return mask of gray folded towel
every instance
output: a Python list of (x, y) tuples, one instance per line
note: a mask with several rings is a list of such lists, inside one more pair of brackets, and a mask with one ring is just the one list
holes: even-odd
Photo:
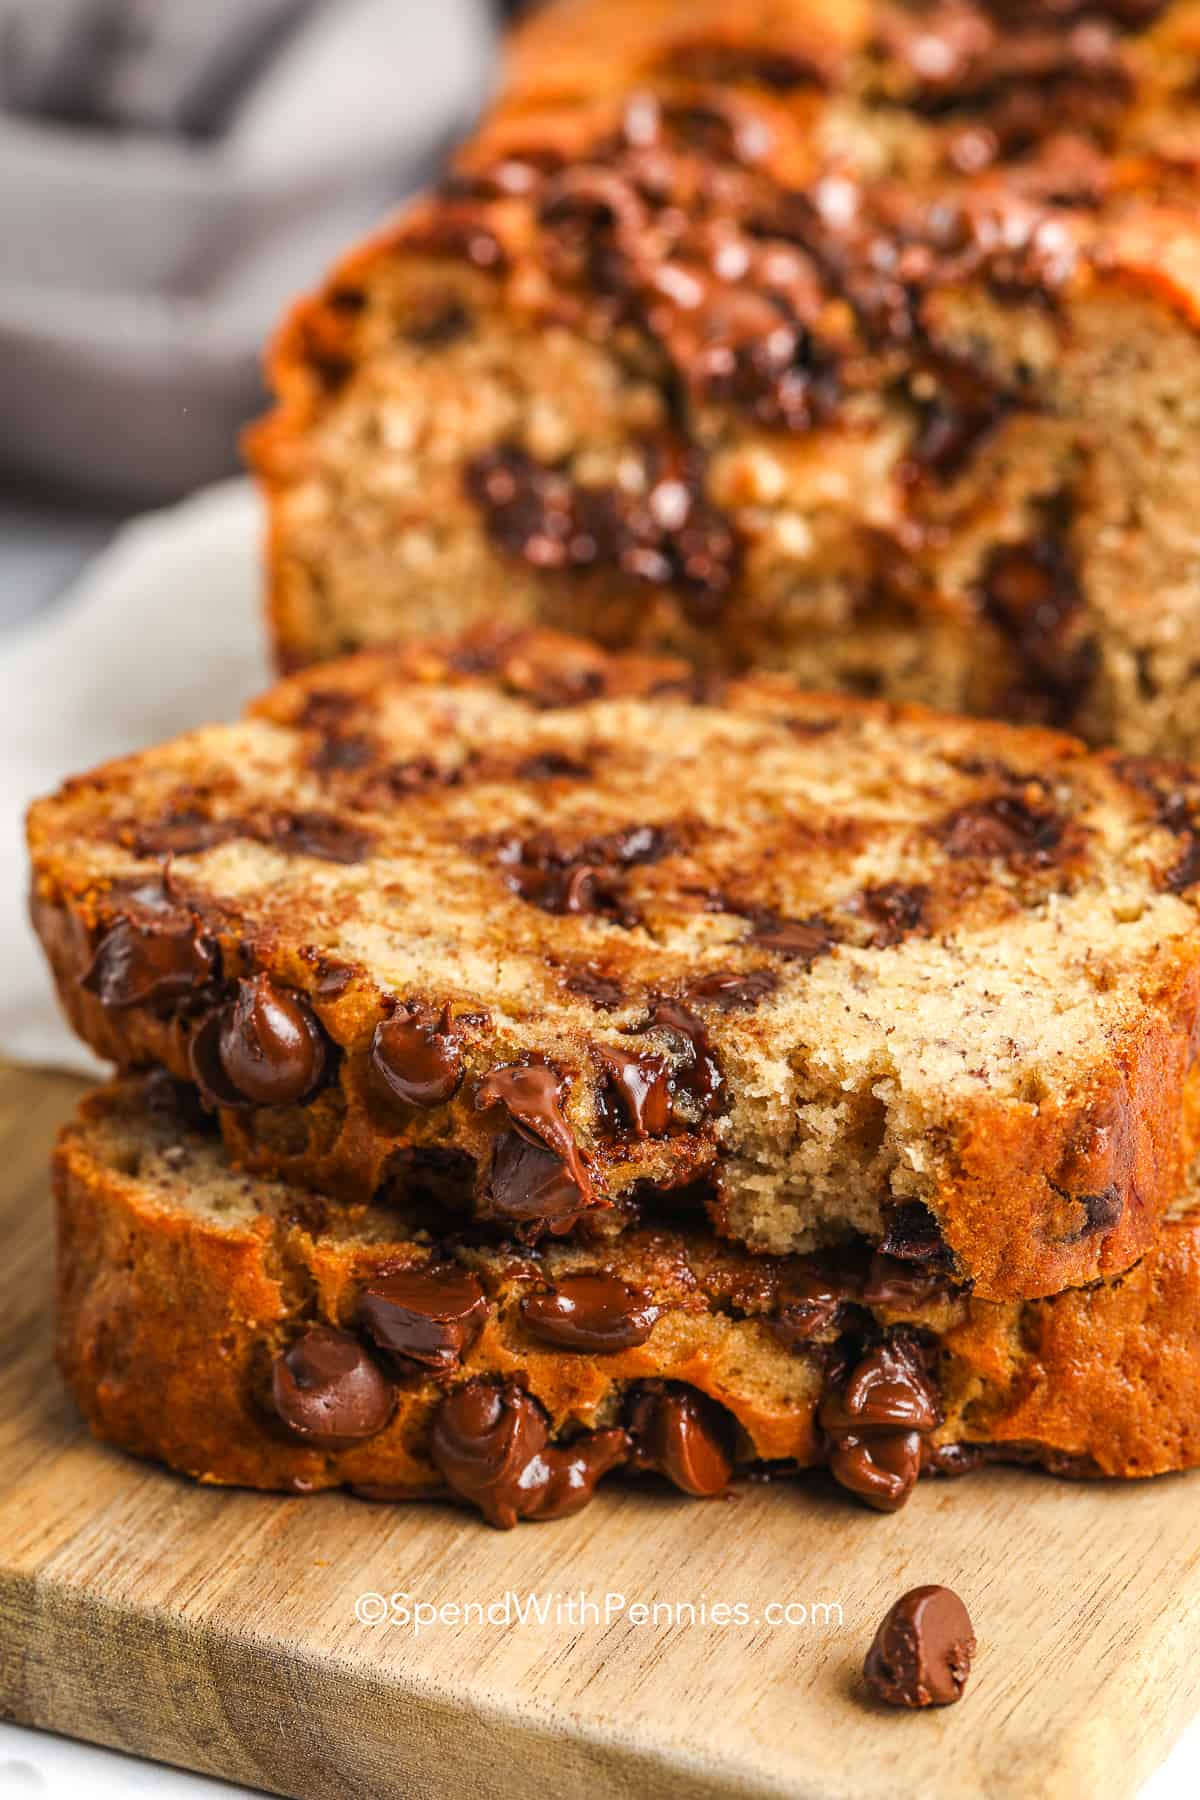
[(311, 283), (339, 249), (427, 176), (448, 142), (465, 127), (486, 92), (494, 44), (493, 10), (485, 0), (0, 0), (0, 417), (0, 468), (129, 503), (168, 498), (234, 465), (237, 428), (258, 403), (261, 344), (290, 294)]

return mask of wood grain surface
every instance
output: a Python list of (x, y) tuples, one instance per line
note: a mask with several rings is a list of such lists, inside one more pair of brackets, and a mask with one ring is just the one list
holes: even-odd
[[(199, 1488), (91, 1442), (59, 1387), (52, 1367), (51, 1223), (45, 1163), (53, 1132), (79, 1090), (69, 1078), (0, 1071), (0, 1714), (306, 1800), (424, 1800), (424, 1796), (593, 1797), (799, 1795), (829, 1800), (914, 1796), (1123, 1796), (1137, 1791), (1200, 1700), (1200, 1478), (1167, 1478), (1145, 1486), (1073, 1485), (1017, 1470), (923, 1485), (905, 1511), (889, 1519), (855, 1507), (818, 1478), (743, 1489), (735, 1499), (697, 1504), (647, 1490), (611, 1488), (575, 1519), (498, 1534), (451, 1506), (381, 1507), (332, 1495), (303, 1501)], [(969, 1604), (981, 1645), (973, 1680), (960, 1706), (924, 1715), (895, 1714), (867, 1703), (857, 1673), (879, 1615), (905, 1587), (930, 1580), (953, 1585)], [(537, 1595), (552, 1608), (545, 1623), (443, 1621), (415, 1634), (410, 1625), (358, 1623), (356, 1597), (400, 1591), (431, 1606)], [(745, 1606), (748, 1623), (634, 1622), (634, 1603)], [(769, 1604), (840, 1604), (843, 1616), (803, 1624), (767, 1623)], [(599, 1621), (553, 1617), (553, 1601), (583, 1592), (604, 1611), (607, 1595), (626, 1597)]]

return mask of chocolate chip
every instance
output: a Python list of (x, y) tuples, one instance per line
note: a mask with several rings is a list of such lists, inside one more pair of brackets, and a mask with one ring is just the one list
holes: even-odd
[(118, 1010), (136, 1006), (171, 1004), (187, 997), (216, 977), (219, 968), (216, 942), (204, 933), (191, 915), (167, 910), (139, 917), (121, 916), (105, 930), (81, 985), (109, 1009)]
[(254, 833), (286, 854), (302, 854), (340, 864), (355, 864), (367, 860), (371, 853), (373, 839), (367, 831), (349, 826), (336, 816), (314, 811), (281, 812), (256, 825)]
[(514, 1224), (520, 1237), (531, 1241), (545, 1229), (558, 1236), (569, 1232), (594, 1202), (591, 1195), (580, 1188), (561, 1159), (553, 1152), (512, 1131), (504, 1133), (495, 1144), (486, 1193), (480, 1207), (480, 1217)]
[(683, 1491), (699, 1498), (723, 1493), (733, 1473), (735, 1428), (731, 1417), (717, 1404), (699, 1391), (684, 1384), (647, 1381), (636, 1389), (628, 1408), (628, 1427), (632, 1442), (631, 1468), (661, 1473)]
[(942, 1586), (930, 1585), (912, 1589), (894, 1603), (880, 1624), (864, 1663), (863, 1676), (872, 1692), (889, 1705), (915, 1708), (951, 1704), (962, 1698), (977, 1644), (966, 1606), (953, 1591)]
[(767, 949), (787, 960), (796, 960), (807, 966), (834, 948), (836, 940), (828, 923), (818, 917), (805, 920), (790, 919), (766, 912), (752, 914), (750, 928), (745, 941)]
[(379, 1023), (374, 1031), (367, 1059), (368, 1077), (373, 1094), (383, 1101), (424, 1108), (436, 1107), (448, 1101), (458, 1089), (463, 1075), (461, 1048), (446, 1007), (438, 1014), (424, 1007), (407, 1006)]
[(876, 927), (871, 940), (874, 948), (891, 947), (922, 926), (930, 889), (921, 884), (911, 886), (892, 881), (864, 889), (860, 898), (860, 911)]
[(428, 308), (423, 315), (409, 318), (404, 325), (404, 336), (408, 341), (424, 347), (443, 347), (470, 334), (475, 322), (470, 310), (458, 297), (448, 296)]
[(905, 1340), (893, 1337), (876, 1344), (857, 1364), (844, 1384), (824, 1398), (819, 1409), (819, 1423), (829, 1433), (862, 1433), (875, 1430), (932, 1431), (942, 1418), (938, 1401), (916, 1355)]
[(1124, 1212), (1125, 1196), (1115, 1182), (1099, 1193), (1068, 1196), (1071, 1200), (1084, 1208), (1084, 1222), (1079, 1231), (1079, 1238), (1085, 1238), (1119, 1225)]
[(1002, 794), (959, 808), (942, 821), (937, 830), (947, 854), (954, 858), (1028, 858), (1042, 866), (1051, 861), (1063, 838), (1066, 822), (1060, 814), (1015, 795)]
[(675, 847), (669, 833), (655, 826), (636, 825), (570, 846), (561, 845), (543, 831), (524, 839), (512, 839), (500, 844), (497, 853), (508, 886), (522, 898), (553, 914), (594, 914), (611, 917), (627, 926), (637, 921), (624, 896), (623, 877), (629, 868), (659, 861)]
[(318, 775), (354, 772), (371, 765), (377, 753), (377, 747), (373, 739), (364, 734), (326, 736), (309, 758), (309, 767)]
[(1084, 595), (1061, 529), (1054, 529), (1022, 543), (995, 548), (981, 575), (980, 590), (985, 614), (1006, 634), (1021, 665), (1025, 715), (1057, 724), (1069, 724), (1092, 680), (1097, 659), (1094, 641), (1079, 634)]
[(778, 978), (772, 970), (762, 969), (741, 973), (730, 971), (718, 971), (695, 979), (686, 984), (685, 995), (689, 1001), (699, 1004), (713, 1004), (721, 1011), (750, 1010), (778, 989)]
[(387, 1425), (395, 1406), (395, 1389), (356, 1338), (348, 1333), (325, 1326), (313, 1327), (273, 1364), (272, 1391), (275, 1411), (291, 1433), (324, 1449), (334, 1449), (373, 1437)]
[(928, 1263), (940, 1269), (950, 1265), (950, 1253), (935, 1218), (926, 1206), (918, 1200), (895, 1205), (888, 1214), (886, 1231), (879, 1248), (887, 1255), (907, 1261)]
[(830, 1471), (838, 1483), (875, 1510), (889, 1512), (898, 1510), (904, 1505), (917, 1481), (921, 1466), (922, 1438), (915, 1430), (840, 1435), (834, 1440), (829, 1459)]
[(620, 1429), (586, 1433), (565, 1447), (549, 1447), (549, 1424), (541, 1405), (513, 1378), (499, 1383), (473, 1379), (449, 1394), (439, 1408), (432, 1427), (430, 1448), (432, 1459), (452, 1491), (475, 1504), (491, 1524), (509, 1530), (522, 1518), (545, 1520), (574, 1513), (590, 1499), (601, 1474), (625, 1460), (628, 1440)]
[(543, 751), (523, 759), (517, 764), (514, 772), (518, 779), (538, 782), (556, 779), (587, 779), (592, 773), (587, 764), (560, 751)]
[(563, 1277), (550, 1292), (528, 1296), (521, 1303), (522, 1316), (531, 1332), (538, 1338), (563, 1349), (602, 1353), (629, 1349), (647, 1341), (661, 1309), (649, 1303), (647, 1297), (610, 1274), (598, 1273)]
[[(263, 973), (239, 982), (235, 999), (217, 1015), (216, 1048), (218, 1067), (236, 1096), (257, 1106), (293, 1105), (312, 1096), (321, 1083), (330, 1059), (325, 1036), (305, 998), (278, 986)], [(202, 1075), (208, 1075), (201, 1053)]]
[(625, 993), (620, 983), (611, 977), (588, 965), (564, 972), (564, 983), (569, 991), (587, 1000), (600, 1011), (615, 1011), (624, 1003)]
[(840, 1308), (852, 1293), (845, 1282), (824, 1272), (818, 1265), (794, 1275), (788, 1282), (778, 1311), (769, 1322), (773, 1335), (788, 1348), (806, 1345), (836, 1322)]
[(944, 1275), (939, 1269), (876, 1252), (872, 1257), (859, 1297), (865, 1306), (921, 1307), (936, 1299), (944, 1298), (949, 1291)]
[(482, 1328), (487, 1312), (485, 1294), (477, 1277), (453, 1263), (437, 1263), (382, 1272), (372, 1279), (360, 1299), (359, 1316), (364, 1327), (379, 1348), (440, 1375), (454, 1371)]
[(597, 1045), (595, 1054), (607, 1078), (603, 1094), (606, 1122), (631, 1131), (639, 1139), (659, 1137), (667, 1132), (671, 1119), (671, 1089), (669, 1068), (666, 1059), (651, 1052), (632, 1052), (610, 1045)]
[(162, 856), (184, 857), (205, 852), (244, 834), (243, 822), (236, 818), (212, 818), (192, 808), (168, 814), (156, 822), (142, 822), (133, 839), (134, 854), (142, 858)]
[(475, 1105), (479, 1111), (501, 1106), (519, 1135), (533, 1146), (548, 1149), (564, 1165), (573, 1184), (585, 1196), (590, 1193), (590, 1181), (575, 1137), (562, 1109), (563, 1077), (543, 1061), (498, 1066), (482, 1079), (476, 1088)]
[(636, 1028), (639, 1033), (654, 1029), (666, 1032), (680, 1046), (681, 1060), (671, 1071), (669, 1082), (672, 1097), (684, 1093), (701, 1113), (716, 1113), (723, 1110), (725, 1079), (702, 1020), (679, 1001), (660, 999), (653, 1003), (646, 1023)]

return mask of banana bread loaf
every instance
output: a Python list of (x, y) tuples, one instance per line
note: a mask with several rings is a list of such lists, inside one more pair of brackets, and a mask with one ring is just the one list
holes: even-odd
[(921, 1470), (963, 1471), (988, 1458), (1034, 1461), (1065, 1475), (1144, 1476), (1200, 1462), (1200, 1230), (1186, 1213), (1169, 1221), (1150, 1255), (1118, 1281), (1027, 1305), (984, 1303), (941, 1279), (855, 1245), (829, 1257), (755, 1258), (691, 1225), (649, 1220), (606, 1249), (556, 1242), (539, 1251), (473, 1234), (454, 1242), (414, 1191), (390, 1207), (351, 1207), (235, 1173), (214, 1138), (186, 1129), (161, 1083), (120, 1085), (92, 1095), (63, 1134), (57, 1156), (60, 1366), (97, 1435), (205, 1481), (304, 1492), (344, 1484), (380, 1500), (453, 1493), (501, 1526), (573, 1513), (608, 1471), (656, 1472), (697, 1497), (722, 1492), (735, 1471), (756, 1465), (780, 1473), (824, 1463), (845, 1488), (882, 1511), (902, 1505)]
[(950, 1274), (987, 1298), (1027, 1298), (1121, 1272), (1146, 1251), (1197, 1147), (1200, 934), (1196, 933), (1200, 789), (1186, 767), (1088, 752), (1072, 738), (798, 691), (783, 677), (744, 678), (706, 693), (690, 670), (540, 633), (372, 651), (282, 682), (241, 725), (209, 728), (75, 779), (31, 813), (35, 916), (71, 1020), (94, 1049), (124, 1066), (158, 1064), (198, 1086), (240, 1164), (354, 1199), (383, 1195), (417, 1165), (449, 1213), (500, 1222), (531, 1244), (548, 1233), (612, 1239), (663, 1194), (759, 1252), (799, 1252), (852, 1236)]
[(270, 505), (270, 607), (280, 659), (290, 667), (403, 632), (453, 629), (483, 618), (577, 630), (611, 645), (667, 646), (706, 664), (780, 667), (808, 684), (1060, 725), (1131, 750), (1188, 755), (1200, 745), (1200, 176), (1200, 10), (1193, 0), (745, 0), (559, 0), (519, 32), (504, 96), (439, 191), (346, 260), (283, 328), (272, 363), (279, 407), (251, 442)]

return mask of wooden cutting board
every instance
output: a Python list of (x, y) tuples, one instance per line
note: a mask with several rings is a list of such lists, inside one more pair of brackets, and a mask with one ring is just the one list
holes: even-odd
[[(499, 1534), (450, 1506), (383, 1507), (334, 1496), (299, 1500), (199, 1488), (91, 1442), (57, 1383), (51, 1355), (51, 1219), (44, 1165), (54, 1130), (79, 1089), (68, 1077), (0, 1074), (0, 1715), (308, 1800), (504, 1796), (504, 1800), (664, 1796), (803, 1795), (825, 1800), (1134, 1794), (1200, 1703), (1200, 1477), (1167, 1478), (1145, 1486), (1071, 1485), (1019, 1470), (922, 1485), (906, 1510), (889, 1519), (860, 1510), (818, 1479), (745, 1488), (736, 1499), (699, 1504), (644, 1490), (608, 1489), (576, 1519)], [(879, 1615), (904, 1588), (931, 1580), (953, 1585), (968, 1602), (981, 1644), (974, 1679), (960, 1706), (926, 1715), (894, 1714), (866, 1703), (857, 1673)], [(445, 1620), (415, 1635), (410, 1625), (358, 1623), (356, 1597), (400, 1592), (428, 1604), (500, 1603), (494, 1622)], [(550, 1608), (545, 1622), (504, 1622), (503, 1595), (514, 1592)], [(769, 1604), (832, 1608), (809, 1624), (767, 1623)], [(697, 1615), (637, 1623), (631, 1607), (691, 1603)], [(603, 1610), (610, 1594), (610, 1617), (572, 1621), (564, 1603), (581, 1591)], [(700, 1623), (702, 1604), (744, 1606), (748, 1620)]]

